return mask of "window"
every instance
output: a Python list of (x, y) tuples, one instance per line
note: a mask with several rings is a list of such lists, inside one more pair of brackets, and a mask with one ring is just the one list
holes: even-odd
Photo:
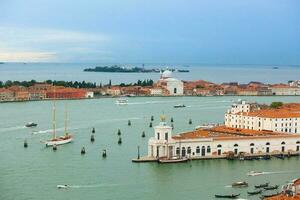
[(250, 150), (250, 153), (253, 154), (254, 153), (254, 149), (253, 146)]
[(258, 124), (259, 128), (261, 126), (261, 122), (259, 122)]
[(285, 144), (284, 140), (281, 144), (281, 145), (285, 145)]
[(186, 155), (186, 151), (185, 147), (182, 147), (182, 156), (185, 157)]
[(207, 153), (210, 153), (211, 151), (211, 150), (210, 146), (207, 146)]
[(268, 143), (267, 141), (266, 145), (270, 145), (269, 141)]
[(191, 147), (188, 147), (187, 150), (187, 154), (191, 154)]
[(234, 144), (234, 147), (238, 147), (238, 144)]
[(251, 143), (250, 146), (254, 146), (254, 143)]
[(237, 155), (238, 153), (238, 149), (236, 147), (234, 150), (234, 154)]
[(196, 153), (199, 154), (200, 152), (200, 147), (198, 145), (196, 148)]
[(177, 92), (177, 88), (174, 88), (174, 94), (178, 93)]
[(218, 143), (217, 148), (221, 148), (222, 146), (223, 145), (219, 144)]
[(165, 135), (165, 140), (168, 140), (168, 132), (166, 132)]
[(160, 133), (158, 131), (157, 135), (157, 139), (160, 140)]
[(205, 146), (202, 146), (201, 155), (204, 156), (205, 156)]
[(180, 155), (180, 148), (178, 146), (176, 149), (176, 155)]

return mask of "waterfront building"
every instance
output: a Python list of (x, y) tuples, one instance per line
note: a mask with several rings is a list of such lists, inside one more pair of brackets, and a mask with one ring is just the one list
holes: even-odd
[(12, 91), (13, 91), (14, 95), (14, 100), (17, 101), (25, 101), (29, 100), (29, 93), (27, 89), (28, 88), (26, 88), (22, 86), (12, 86), (8, 89)]
[(300, 88), (298, 87), (292, 87), (288, 85), (282, 84), (276, 84), (278, 85), (273, 85), (271, 88), (273, 96), (274, 95), (287, 96), (291, 96), (300, 95)]
[(169, 92), (166, 95), (176, 96), (181, 95), (183, 95), (183, 82), (180, 80), (173, 78), (173, 74), (171, 71), (167, 70), (165, 70), (161, 75), (160, 80), (156, 83), (156, 87), (159, 87), (163, 89), (165, 89)]
[[(220, 125), (210, 128), (203, 128), (183, 133), (176, 135), (172, 135), (172, 127), (167, 124), (164, 116), (162, 116), (160, 124), (154, 127), (154, 137), (151, 137), (148, 142), (148, 160), (163, 158), (171, 159), (188, 157), (192, 159), (215, 158), (224, 158), (230, 155), (236, 156), (261, 156), (265, 155), (292, 154), (300, 154), (300, 134), (278, 132), (270, 130), (258, 129), (251, 129), (231, 127), (227, 125)], [(238, 110), (243, 113), (247, 113), (256, 106), (254, 105), (242, 103), (237, 105), (234, 104), (231, 109), (235, 112)]]
[(231, 108), (227, 112), (225, 115), (225, 124), (227, 127), (244, 129), (257, 130), (264, 130), (285, 133), (300, 133), (300, 103), (286, 104), (279, 108), (274, 109), (268, 108), (261, 108), (256, 104), (251, 104), (244, 101), (239, 101), (241, 102), (233, 104)]
[(5, 102), (14, 101), (14, 92), (5, 88), (0, 88), (0, 102)]
[(157, 96), (159, 96), (163, 95), (163, 89), (159, 88), (151, 88), (150, 91), (150, 95)]
[(53, 98), (60, 99), (77, 99), (86, 98), (86, 91), (83, 89), (67, 88), (61, 87), (63, 88), (58, 87), (57, 86), (55, 90), (47, 91), (46, 94), (46, 98), (51, 99), (55, 99)]

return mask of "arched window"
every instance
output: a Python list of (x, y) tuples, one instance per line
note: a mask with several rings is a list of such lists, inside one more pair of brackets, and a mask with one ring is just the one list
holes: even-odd
[(176, 149), (176, 155), (180, 155), (180, 148), (178, 146)]
[(160, 140), (160, 133), (158, 131), (157, 135), (157, 139)]
[(250, 146), (254, 146), (254, 143), (251, 143)]
[(201, 151), (201, 156), (205, 156), (205, 146), (202, 146)]
[(234, 144), (234, 147), (238, 147), (238, 144)]
[(188, 147), (187, 150), (187, 154), (191, 154), (191, 147)]
[(178, 93), (177, 92), (177, 88), (174, 88), (174, 94)]
[(211, 150), (210, 146), (207, 146), (207, 153), (210, 153), (211, 151)]
[(300, 141), (297, 141), (296, 144), (300, 144)]
[(186, 155), (186, 151), (185, 147), (182, 147), (182, 156), (185, 157)]
[(223, 145), (219, 144), (218, 143), (217, 148), (221, 148), (222, 146)]
[(196, 153), (199, 154), (200, 152), (200, 147), (198, 145), (196, 148)]
[(285, 144), (284, 140), (281, 144), (281, 145), (285, 145)]
[(268, 143), (267, 141), (266, 145), (270, 145), (269, 141)]

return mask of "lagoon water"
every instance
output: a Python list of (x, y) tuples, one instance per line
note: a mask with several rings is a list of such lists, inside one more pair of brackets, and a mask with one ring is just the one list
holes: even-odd
[[(201, 200), (214, 199), (214, 193), (241, 193), (241, 199), (260, 199), (257, 197), (247, 197), (247, 190), (253, 190), (253, 185), (269, 181), (273, 184), (284, 184), (289, 180), (300, 177), (299, 165), (300, 161), (298, 157), (282, 160), (277, 159), (253, 161), (204, 160), (181, 164), (161, 165), (154, 163), (132, 163), (131, 159), (137, 157), (137, 146), (141, 146), (141, 154), (146, 154), (148, 138), (153, 135), (153, 129), (148, 127), (151, 114), (155, 117), (154, 125), (158, 123), (160, 114), (166, 114), (169, 122), (171, 116), (175, 122), (174, 134), (187, 130), (191, 130), (197, 125), (207, 122), (223, 122), (223, 116), (225, 111), (237, 97), (173, 97), (163, 98), (159, 97), (139, 98), (130, 98), (127, 106), (115, 106), (115, 99), (111, 98), (87, 100), (57, 101), (58, 132), (62, 134), (63, 128), (64, 104), (68, 103), (70, 131), (74, 135), (75, 139), (73, 143), (58, 147), (57, 151), (53, 152), (51, 148), (47, 148), (39, 141), (51, 138), (51, 101), (12, 103), (0, 103), (0, 200), (38, 200), (42, 199), (57, 200), (63, 200), (70, 199), (74, 200), (89, 199), (116, 200), (120, 199), (124, 200), (141, 199), (145, 200), (164, 199), (183, 200), (181, 199)], [(246, 97), (250, 101), (257, 101), (261, 103), (269, 103), (273, 101), (300, 102), (300, 97)], [(247, 189), (234, 189), (228, 186), (233, 182), (243, 180), (248, 181), (251, 186)], [(270, 172), (269, 174), (255, 177), (247, 177), (246, 173), (252, 170)], [(33, 121), (38, 123), (38, 127), (33, 129), (23, 127), (27, 121)], [(96, 142), (90, 143), (91, 127), (96, 127)], [(116, 131), (121, 128), (123, 142), (121, 146), (117, 144), (118, 137)], [(66, 190), (59, 190), (56, 186), (60, 184), (67, 184), (71, 187)], [(173, 105), (183, 103), (189, 107), (174, 110)], [(101, 154), (103, 148), (107, 149), (107, 159), (102, 159)], [(23, 148), (23, 142), (26, 137), (30, 146), (27, 149)], [(84, 146), (88, 152), (84, 155), (80, 155), (80, 149)], [(146, 138), (141, 137), (142, 131), (146, 131)], [(193, 120), (193, 125), (188, 124), (189, 117)], [(127, 122), (130, 118), (132, 126), (127, 126)]]
[[(118, 84), (122, 82), (127, 83), (132, 83), (138, 80), (151, 79), (155, 80), (159, 79), (159, 73), (111, 73), (89, 72), (83, 72), (83, 69), (88, 68), (92, 68), (96, 66), (113, 65), (111, 64), (100, 64), (78, 63), (73, 64), (53, 63), (29, 63), (25, 64), (21, 63), (6, 63), (4, 64), (0, 64), (0, 80), (4, 81), (9, 80), (16, 80), (21, 81), (34, 79), (40, 81), (44, 81), (50, 79), (54, 80), (83, 81), (83, 80), (106, 84), (107, 84), (111, 78), (113, 84)], [(217, 83), (228, 82), (234, 82), (247, 83), (251, 81), (258, 81), (266, 83), (285, 83), (290, 80), (298, 80), (300, 75), (300, 66), (278, 66), (280, 69), (273, 69), (274, 66), (254, 65), (189, 65), (188, 67), (185, 65), (179, 65), (147, 64), (145, 68), (165, 68), (167, 67), (183, 69), (189, 69), (191, 73), (175, 73), (174, 76), (183, 80), (205, 80)], [(141, 64), (130, 64), (124, 66), (136, 66), (141, 67)]]

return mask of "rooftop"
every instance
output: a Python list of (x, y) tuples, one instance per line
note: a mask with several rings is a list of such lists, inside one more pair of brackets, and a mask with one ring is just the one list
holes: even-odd
[(211, 138), (215, 140), (225, 140), (250, 139), (265, 138), (296, 137), (300, 138), (300, 135), (297, 135), (281, 133), (265, 130), (260, 131), (256, 130), (243, 129), (227, 127), (225, 126), (219, 126), (215, 127), (206, 129), (200, 129), (188, 132), (173, 136), (173, 139), (177, 140), (194, 139), (203, 139), (207, 138), (207, 139)]
[(284, 104), (284, 105), (278, 108), (265, 108), (258, 110), (256, 110), (249, 112), (238, 113), (244, 116), (256, 117), (275, 118), (291, 118), (300, 117), (300, 103), (287, 103), (289, 104)]

